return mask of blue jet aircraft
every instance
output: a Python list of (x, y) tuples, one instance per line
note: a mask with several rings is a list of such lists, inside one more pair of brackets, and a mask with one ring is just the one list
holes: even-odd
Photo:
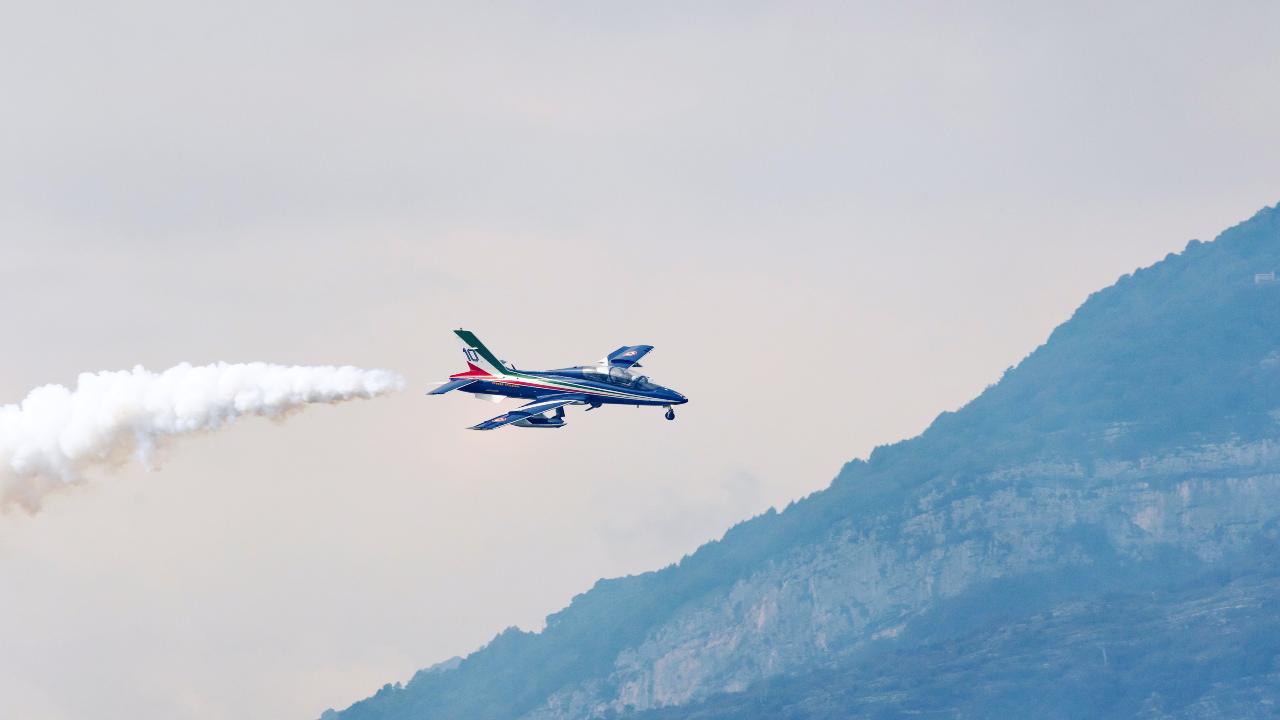
[(521, 371), (505, 361), (500, 360), (468, 330), (453, 331), (462, 341), (468, 369), (450, 376), (450, 380), (427, 393), (434, 396), (460, 390), (498, 402), (502, 397), (529, 399), (527, 404), (474, 426), (473, 430), (491, 430), (508, 425), (536, 428), (556, 428), (565, 426), (564, 406), (572, 404), (588, 405), (588, 411), (606, 404), (665, 407), (667, 420), (675, 419), (674, 405), (686, 403), (686, 397), (670, 389), (651, 383), (646, 376), (632, 374), (631, 369), (640, 367), (639, 360), (654, 348), (648, 345), (623, 346), (596, 364), (546, 371)]

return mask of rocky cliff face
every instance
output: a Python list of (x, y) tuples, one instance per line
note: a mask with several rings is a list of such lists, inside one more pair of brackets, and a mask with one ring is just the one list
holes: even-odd
[[(836, 527), (827, 542), (802, 547), (723, 591), (684, 608), (637, 647), (621, 652), (607, 678), (560, 690), (526, 718), (596, 718), (629, 711), (690, 703), (719, 693), (739, 692), (766, 678), (829, 662), (834, 654), (850, 653), (866, 642), (896, 637), (911, 621), (939, 603), (991, 580), (1053, 570), (1096, 571), (1101, 577), (1175, 551), (1192, 564), (1209, 564), (1246, 550), (1280, 518), (1280, 444), (1264, 442), (1191, 448), (1132, 462), (1110, 462), (1089, 472), (1078, 465), (1036, 463), (924, 488), (908, 510)], [(965, 484), (969, 492), (957, 498), (953, 494)], [(1100, 558), (1098, 548), (1111, 549)]]
[(534, 634), (511, 629), (460, 662), (426, 672), (328, 717), (349, 720), (464, 718), (470, 720), (615, 718), (889, 717), (930, 713), (950, 717), (1264, 717), (1280, 694), (1280, 462), (1280, 283), (1255, 283), (1255, 275), (1280, 269), (1280, 210), (1271, 207), (1208, 243), (1197, 243), (1092, 295), (1043, 345), (965, 408), (941, 415), (921, 436), (877, 450), (846, 466), (828, 489), (737, 526), (674, 566), (633, 577), (600, 581)]

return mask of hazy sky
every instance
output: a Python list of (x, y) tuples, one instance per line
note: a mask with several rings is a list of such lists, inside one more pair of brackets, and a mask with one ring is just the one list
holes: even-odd
[[(434, 662), (475, 649), (509, 624), (531, 629), (598, 579), (669, 564), (737, 521), (825, 486), (843, 462), (923, 429), (938, 411), (959, 407), (1044, 339), (1092, 291), (1280, 200), (1279, 6), (1274, 3), (521, 3), (236, 3), (8, 3), (0, 29), (0, 312), (0, 402), (17, 402), (37, 384), (73, 382), (79, 371), (222, 361), (355, 364), (404, 372), (411, 389), (392, 398), (311, 410), (283, 424), (255, 420), (174, 446), (158, 473), (132, 468), (53, 499), (40, 516), (0, 515), (0, 718), (312, 718)], [(567, 430), (476, 433), (463, 428), (497, 412), (461, 394), (427, 399), (421, 391), (463, 366), (451, 328), (470, 327), (503, 357), (529, 369), (593, 361), (621, 344), (655, 344), (647, 370), (692, 399), (669, 424), (653, 409), (571, 410)]]

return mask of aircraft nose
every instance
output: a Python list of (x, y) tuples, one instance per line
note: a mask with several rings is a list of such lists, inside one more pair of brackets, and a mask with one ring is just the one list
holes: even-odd
[(668, 390), (673, 397), (675, 404), (684, 404), (688, 402), (688, 399), (682, 394), (678, 392), (673, 390)]

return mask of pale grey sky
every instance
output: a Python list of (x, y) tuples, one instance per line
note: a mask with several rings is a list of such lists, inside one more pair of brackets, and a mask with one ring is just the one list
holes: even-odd
[[(0, 358), (0, 403), (82, 371), (222, 360), (355, 364), (404, 372), (412, 389), (391, 398), (310, 411), (281, 425), (256, 420), (175, 446), (158, 473), (130, 469), (54, 499), (40, 516), (0, 515), (0, 716), (32, 718), (311, 718), (446, 657), (471, 651), (509, 624), (532, 628), (599, 577), (644, 571), (675, 561), (734, 522), (825, 486), (843, 462), (923, 429), (937, 412), (963, 404), (1039, 343), (1092, 291), (1280, 200), (1278, 7), (1272, 3), (493, 4), (9, 3), (0, 30), (0, 308), (7, 350)], [(675, 424), (635, 408), (572, 413), (563, 432), (466, 432), (495, 408), (458, 396), (423, 398), (421, 391), (461, 366), (451, 327), (470, 327), (503, 356), (529, 369), (592, 361), (621, 344), (652, 343), (651, 375), (691, 396)]]

